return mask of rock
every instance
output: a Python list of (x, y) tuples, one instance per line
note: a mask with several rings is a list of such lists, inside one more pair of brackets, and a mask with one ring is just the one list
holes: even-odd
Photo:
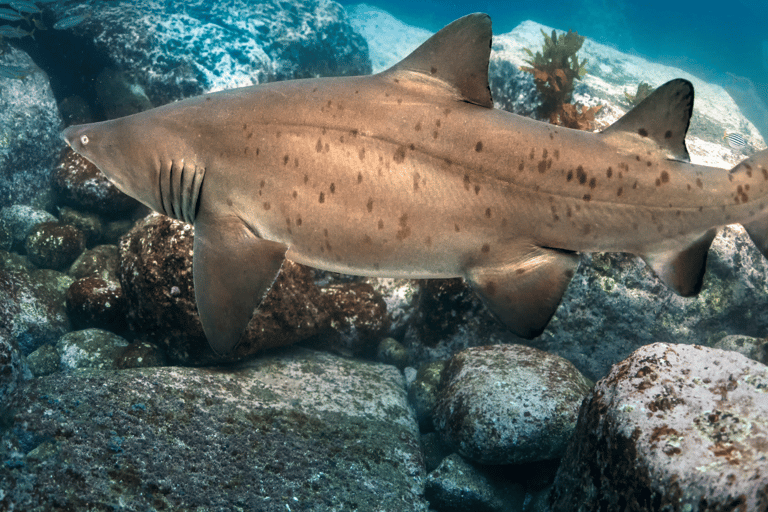
[(523, 509), (524, 491), (520, 484), (499, 483), (498, 478), (494, 478), (488, 469), (483, 470), (467, 463), (458, 454), (452, 454), (445, 458), (437, 469), (431, 472), (427, 477), (425, 488), (425, 497), (429, 502), (431, 508), (442, 511), (461, 512), (504, 512)]
[(0, 66), (14, 66), (27, 68), (28, 72), (23, 80), (0, 77), (0, 208), (14, 204), (32, 204), (49, 189), (51, 172), (55, 163), (55, 156), (62, 143), (59, 137), (59, 131), (62, 123), (47, 76), (35, 63), (30, 56), (13, 46), (5, 44), (0, 59)]
[[(27, 363), (23, 360), (17, 343), (13, 336), (6, 330), (6, 324), (0, 323), (0, 413), (4, 416), (7, 410), (14, 405), (15, 394), (22, 388), (25, 380), (32, 378), (32, 374)], [(2, 284), (2, 276), (0, 276), (0, 287)], [(0, 313), (0, 321), (3, 317)]]
[(114, 184), (106, 178), (104, 174), (90, 162), (67, 147), (61, 151), (59, 164), (53, 177), (53, 188), (57, 196), (58, 203), (81, 211), (90, 212), (112, 218), (130, 215), (141, 206), (136, 200), (120, 192)]
[(453, 453), (448, 446), (443, 443), (438, 435), (434, 432), (430, 432), (421, 436), (421, 441), (422, 451), (425, 463), (426, 472), (428, 474), (435, 470), (445, 458)]
[[(121, 242), (118, 275), (128, 303), (128, 322), (131, 327), (159, 344), (166, 352), (171, 361), (199, 364), (222, 360), (211, 351), (202, 329), (195, 304), (192, 269), (193, 227), (161, 215), (153, 215), (140, 222)], [(313, 275), (308, 268), (286, 261), (274, 284), (249, 323), (244, 336), (231, 358), (237, 359), (264, 349), (289, 345), (321, 333), (334, 334), (347, 346), (371, 346), (370, 339), (378, 339), (387, 327), (384, 303), (368, 284), (356, 283), (318, 287), (313, 280)]]
[(119, 332), (127, 328), (126, 317), (127, 304), (119, 281), (107, 281), (98, 277), (85, 277), (74, 282), (69, 288), (66, 295), (66, 305), (69, 318), (76, 329), (83, 329), (89, 327), (94, 327)]
[(103, 223), (98, 215), (91, 213), (80, 212), (74, 209), (67, 207), (61, 207), (60, 212), (59, 221), (63, 224), (74, 226), (84, 234), (86, 246), (93, 247), (102, 240), (103, 227)]
[(768, 481), (766, 448), (768, 441), (768, 367), (737, 353), (696, 346), (656, 343), (637, 350), (629, 358), (614, 366), (609, 375), (599, 382), (581, 409), (576, 431), (559, 468), (552, 494), (553, 511), (572, 511), (667, 510), (671, 511), (768, 510)]
[(420, 366), (415, 379), (410, 385), (408, 389), (409, 402), (413, 408), (419, 424), (420, 431), (427, 432), (434, 430), (434, 412), (437, 402), (443, 372), (447, 365), (447, 361), (438, 361)]
[(30, 272), (26, 270), (16, 269), (14, 270), (0, 270), (0, 325), (4, 326), (15, 341), (22, 354), (27, 355), (46, 343), (54, 343), (57, 339), (70, 330), (70, 324), (65, 307), (65, 291), (73, 281), (70, 277), (51, 270)]
[(0, 249), (7, 250), (12, 250), (19, 252), (24, 249), (24, 244), (28, 235), (37, 224), (56, 221), (56, 217), (45, 211), (30, 206), (20, 205), (12, 205), (0, 209), (0, 240), (4, 241)]
[(408, 354), (406, 348), (394, 338), (388, 337), (381, 341), (377, 349), (377, 354), (376, 359), (381, 362), (395, 366), (402, 371), (408, 365)]
[(746, 336), (734, 335), (729, 336), (725, 336), (714, 344), (713, 348), (736, 351), (751, 359), (759, 362), (763, 364), (768, 364), (768, 339), (764, 338), (754, 338)]
[(161, 348), (154, 344), (146, 341), (137, 341), (128, 345), (118, 357), (116, 361), (116, 367), (120, 369), (157, 367), (166, 366), (167, 363), (165, 355)]
[[(119, 88), (125, 93), (117, 96), (101, 94), (101, 102), (95, 102), (96, 93), (86, 90), (83, 94), (92, 94), (94, 111), (125, 112), (124, 105), (136, 102), (141, 97), (141, 109), (147, 101), (157, 106), (182, 98), (206, 92), (293, 78), (368, 74), (371, 70), (365, 40), (352, 29), (341, 5), (325, 0), (270, 0), (256, 3), (243, 0), (221, 2), (174, 0), (167, 2), (145, 2), (129, 0), (116, 5), (108, 4), (88, 11), (91, 16), (70, 32), (50, 31), (36, 37), (43, 40), (41, 44), (53, 47), (66, 41), (85, 53), (104, 56), (104, 60), (110, 63), (110, 75), (119, 77)], [(91, 74), (92, 79), (104, 71), (72, 62), (72, 74)], [(51, 8), (57, 17), (84, 11), (67, 5), (53, 4)]]
[(422, 496), (424, 473), (416, 425), (406, 401), (402, 375), (390, 366), (355, 361), (305, 350), (296, 350), (229, 368), (148, 368), (114, 371), (82, 370), (75, 374), (58, 374), (34, 380), (19, 396), (20, 405), (8, 419), (11, 426), (0, 431), (0, 508), (20, 510), (111, 508), (117, 503), (126, 510), (259, 510), (264, 512), (357, 510), (372, 511), (381, 509), (426, 512), (427, 504)]
[(57, 350), (61, 357), (60, 365), (62, 371), (67, 372), (82, 368), (104, 369), (117, 369), (116, 360), (129, 344), (125, 339), (110, 332), (100, 329), (91, 328), (84, 330), (70, 332), (60, 338), (56, 345)]
[(435, 429), (444, 441), (469, 460), (485, 464), (516, 464), (556, 458), (562, 455), (574, 429), (580, 404), (590, 388), (589, 383), (570, 362), (554, 355), (523, 345), (472, 347), (455, 355), (444, 370), (434, 414)]
[(26, 253), (32, 263), (39, 267), (48, 269), (59, 270), (67, 269), (85, 249), (85, 239), (83, 233), (73, 226), (56, 222), (46, 222), (37, 225), (32, 229), (27, 237), (25, 244)]
[(61, 357), (56, 347), (50, 344), (45, 344), (38, 348), (27, 357), (27, 362), (34, 377), (39, 377), (51, 374), (60, 371), (60, 365)]
[(107, 281), (117, 281), (118, 248), (114, 245), (100, 245), (82, 253), (69, 268), (68, 274), (74, 278), (79, 279), (89, 277), (97, 277)]

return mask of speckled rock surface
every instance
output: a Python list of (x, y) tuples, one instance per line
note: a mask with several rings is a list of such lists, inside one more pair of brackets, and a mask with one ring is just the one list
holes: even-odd
[(362, 512), (386, 510), (417, 512), (428, 510), (422, 495), (424, 474), (416, 425), (405, 399), (402, 376), (391, 366), (352, 361), (316, 352), (301, 350), (252, 362), (243, 367), (224, 369), (159, 368), (98, 372), (85, 370), (72, 375), (59, 374), (33, 380), (22, 394), (10, 428), (3, 430), (0, 445), (0, 508), (11, 511), (62, 509), (93, 510), (120, 508), (127, 510), (256, 510), (264, 512), (358, 510)]
[(56, 222), (44, 222), (33, 227), (30, 231), (25, 242), (25, 248), (27, 256), (33, 264), (41, 268), (51, 269), (60, 271), (68, 268), (85, 249), (85, 238), (82, 232), (73, 226)]
[(102, 172), (87, 160), (76, 154), (71, 148), (67, 147), (60, 152), (59, 162), (53, 177), (53, 188), (57, 196), (57, 200), (60, 204), (112, 218), (129, 215), (141, 205), (136, 200), (122, 193), (106, 177)]
[(127, 341), (118, 335), (101, 329), (92, 328), (83, 330), (69, 332), (58, 340), (56, 344), (57, 351), (60, 355), (60, 367), (62, 371), (67, 372), (82, 368), (107, 369), (117, 369), (117, 359), (129, 345)]
[(59, 132), (62, 122), (46, 74), (41, 71), (27, 54), (9, 45), (4, 45), (4, 50), (0, 57), (0, 65), (9, 65), (29, 68), (29, 73), (24, 80), (0, 77), (0, 207), (16, 204), (31, 204), (50, 187), (50, 178), (57, 151), (61, 144)]
[(440, 384), (443, 372), (447, 364), (447, 361), (436, 361), (434, 362), (425, 364), (420, 367), (413, 382), (410, 383), (408, 390), (409, 401), (414, 410), (422, 432), (429, 432), (434, 430), (434, 412), (440, 390)]
[(242, 0), (219, 2), (200, 0), (146, 1), (124, 0), (116, 3), (110, 2), (93, 9), (87, 6), (51, 5), (58, 16), (90, 10), (90, 17), (71, 31), (93, 53), (108, 55), (111, 65), (126, 72), (133, 88), (141, 88), (151, 102), (157, 106), (184, 97), (212, 91), (290, 78), (368, 74), (371, 68), (365, 40), (353, 31), (341, 6), (329, 0), (272, 0), (257, 2)]
[(724, 337), (716, 342), (712, 348), (735, 351), (747, 357), (763, 364), (768, 364), (768, 338), (755, 338), (747, 336), (733, 335)]
[(467, 459), (484, 464), (516, 464), (556, 458), (563, 453), (573, 431), (581, 401), (590, 389), (589, 383), (571, 363), (561, 358), (532, 348), (518, 345), (476, 347), (467, 349), (455, 355), (449, 362), (443, 373), (434, 414), (435, 429), (446, 442)]
[(0, 268), (0, 323), (14, 340), (23, 354), (27, 355), (46, 343), (53, 343), (61, 336), (70, 330), (70, 323), (66, 313), (65, 302), (66, 290), (73, 281), (69, 276), (50, 270), (28, 270), (22, 267), (17, 267), (9, 270)]
[(98, 277), (86, 277), (77, 280), (67, 289), (66, 300), (67, 312), (74, 328), (79, 329), (94, 327), (105, 329), (118, 333), (127, 327), (126, 316), (126, 301), (119, 281), (107, 281)]
[(656, 510), (696, 512), (729, 510), (762, 511), (768, 509), (768, 368), (737, 353), (696, 346), (657, 343), (642, 348), (614, 367), (609, 375), (598, 383), (580, 411), (577, 429), (559, 468), (552, 496), (553, 510), (571, 512), (601, 510), (606, 512)]
[(22, 386), (25, 380), (31, 378), (32, 374), (28, 366), (23, 360), (16, 341), (7, 331), (4, 327), (0, 326), (0, 414), (3, 414), (10, 405), (15, 394)]
[(49, 222), (56, 221), (56, 217), (46, 211), (26, 205), (11, 205), (0, 209), (0, 241), (3, 243), (0, 249), (7, 250), (22, 251), (24, 247), (24, 243), (28, 235), (35, 225), (45, 222)]
[(68, 270), (68, 274), (74, 278), (79, 279), (89, 277), (97, 277), (107, 281), (117, 281), (117, 275), (118, 248), (114, 245), (101, 245), (85, 251), (75, 260)]
[(505, 512), (522, 509), (525, 494), (522, 485), (516, 483), (504, 482), (500, 475), (494, 475), (490, 468), (479, 468), (471, 465), (465, 461), (457, 454), (452, 454), (445, 458), (438, 467), (427, 476), (425, 488), (425, 496), (434, 510), (444, 511)]
[[(222, 360), (211, 351), (203, 332), (197, 312), (194, 296), (192, 265), (193, 227), (160, 215), (152, 215), (140, 222), (121, 242), (118, 274), (128, 305), (128, 322), (132, 328), (163, 347), (172, 361), (194, 364), (203, 364)], [(321, 333), (333, 335), (342, 340), (345, 346), (366, 345), (375, 351), (375, 345), (366, 342), (379, 338), (387, 327), (384, 303), (368, 285), (355, 283), (345, 284), (329, 284), (321, 288), (316, 285), (311, 272), (305, 267), (286, 261), (274, 285), (248, 324), (244, 337), (232, 356), (237, 359), (264, 349), (288, 345)]]

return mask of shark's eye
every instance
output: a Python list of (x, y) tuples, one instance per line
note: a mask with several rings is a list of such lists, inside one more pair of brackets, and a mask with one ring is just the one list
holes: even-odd
[(85, 145), (87, 145), (89, 141), (89, 139), (87, 135), (82, 135), (80, 139), (82, 144)]

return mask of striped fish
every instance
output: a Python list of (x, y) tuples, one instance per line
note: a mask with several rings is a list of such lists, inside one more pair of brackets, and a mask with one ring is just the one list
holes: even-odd
[(13, 10), (5, 8), (0, 8), (0, 19), (10, 21), (16, 21), (24, 19), (23, 15)]
[(21, 38), (27, 36), (32, 36), (32, 32), (29, 32), (19, 28), (8, 25), (0, 26), (0, 37), (13, 38)]
[(723, 137), (723, 139), (726, 139), (730, 147), (737, 150), (741, 150), (747, 146), (747, 142), (741, 134), (737, 133), (728, 133), (726, 132)]
[(84, 13), (67, 16), (59, 20), (54, 24), (53, 28), (57, 30), (64, 30), (75, 27), (81, 23), (90, 16), (90, 12), (86, 12)]
[(41, 11), (38, 6), (32, 2), (27, 0), (15, 0), (8, 3), (14, 9), (22, 13), (34, 14), (42, 12)]
[(33, 71), (33, 68), (30, 66), (24, 66), (4, 65), (0, 64), (0, 78), (23, 79)]

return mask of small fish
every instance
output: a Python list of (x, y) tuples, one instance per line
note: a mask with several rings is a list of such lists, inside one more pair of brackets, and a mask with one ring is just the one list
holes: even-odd
[(57, 30), (64, 30), (72, 28), (78, 25), (90, 16), (90, 12), (86, 12), (84, 13), (67, 16), (59, 20), (54, 24), (53, 28)]
[(727, 140), (730, 147), (734, 149), (739, 150), (743, 149), (747, 146), (747, 142), (741, 134), (737, 133), (728, 133), (726, 132), (722, 138)]
[(24, 16), (17, 12), (13, 10), (5, 8), (0, 8), (0, 19), (10, 21), (16, 21), (23, 20)]
[(40, 8), (32, 2), (27, 0), (16, 0), (8, 3), (12, 8), (22, 13), (35, 14), (41, 12)]
[(0, 37), (13, 38), (20, 38), (33, 35), (33, 33), (27, 31), (20, 28), (8, 25), (0, 26)]
[(4, 65), (0, 64), (0, 77), (3, 78), (18, 79), (22, 79), (32, 73), (33, 69), (31, 66), (24, 66)]

